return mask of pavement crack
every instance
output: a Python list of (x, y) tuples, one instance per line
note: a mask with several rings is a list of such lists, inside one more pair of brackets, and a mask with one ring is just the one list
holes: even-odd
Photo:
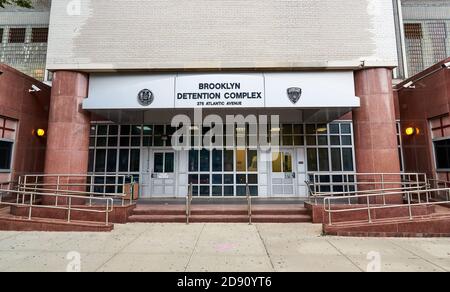
[(361, 267), (357, 265), (354, 261), (345, 254), (335, 245), (329, 240), (328, 239), (324, 239), (334, 248), (345, 258), (353, 265), (359, 270), (362, 272), (365, 272)]
[(268, 258), (271, 265), (273, 271), (275, 271), (275, 265), (274, 265), (266, 244), (265, 241), (262, 236), (258, 227), (258, 225), (254, 225), (260, 239), (265, 250), (265, 252)]
[(194, 254), (198, 245), (198, 243), (203, 232), (205, 228), (206, 224), (203, 224), (201, 231), (200, 231), (195, 243), (194, 247), (186, 265), (185, 268), (184, 272), (187, 272), (187, 270), (190, 264)]

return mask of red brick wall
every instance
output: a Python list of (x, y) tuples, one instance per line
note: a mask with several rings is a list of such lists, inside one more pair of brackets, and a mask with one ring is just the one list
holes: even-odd
[[(38, 138), (34, 135), (34, 131), (39, 128), (47, 129), (49, 104), (51, 88), (48, 86), (23, 74), (18, 71), (3, 64), (0, 64), (0, 71), (4, 73), (0, 75), (0, 116), (17, 122), (17, 130), (15, 134), (15, 138), (14, 151), (12, 165), (12, 176), (22, 173), (43, 172), (44, 169), (46, 138)], [(33, 84), (39, 87), (43, 91), (36, 93), (30, 93), (29, 90)], [(1, 174), (0, 181), (4, 181), (9, 179), (9, 174)]]

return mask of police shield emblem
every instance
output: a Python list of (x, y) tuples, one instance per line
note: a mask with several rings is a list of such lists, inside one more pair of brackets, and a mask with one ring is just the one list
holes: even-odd
[(140, 105), (144, 106), (148, 106), (152, 104), (154, 100), (154, 96), (152, 92), (153, 91), (147, 90), (149, 89), (144, 89), (140, 91), (138, 95), (138, 101)]
[(302, 95), (302, 89), (297, 87), (287, 88), (287, 94), (290, 101), (294, 104), (296, 104), (300, 99)]

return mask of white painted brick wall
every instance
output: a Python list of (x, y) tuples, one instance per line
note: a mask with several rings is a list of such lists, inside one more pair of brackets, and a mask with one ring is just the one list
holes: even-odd
[[(364, 60), (367, 66), (397, 66), (392, 0), (177, 0), (57, 0), (52, 5), (48, 60), (48, 69), (112, 70), (119, 69), (248, 68), (354, 68)], [(67, 5), (81, 3), (81, 15), (67, 15)]]

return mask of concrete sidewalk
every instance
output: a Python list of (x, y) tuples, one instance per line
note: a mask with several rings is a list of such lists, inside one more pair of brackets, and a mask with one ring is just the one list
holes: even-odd
[(450, 271), (450, 239), (402, 239), (344, 238), (324, 237), (320, 236), (321, 226), (309, 224), (256, 224), (251, 226), (244, 224), (193, 224), (188, 226), (183, 224), (130, 224), (116, 226), (116, 230), (111, 233), (34, 233), (0, 232), (0, 271), (63, 271), (70, 270), (95, 271), (237, 271), (356, 271)]

